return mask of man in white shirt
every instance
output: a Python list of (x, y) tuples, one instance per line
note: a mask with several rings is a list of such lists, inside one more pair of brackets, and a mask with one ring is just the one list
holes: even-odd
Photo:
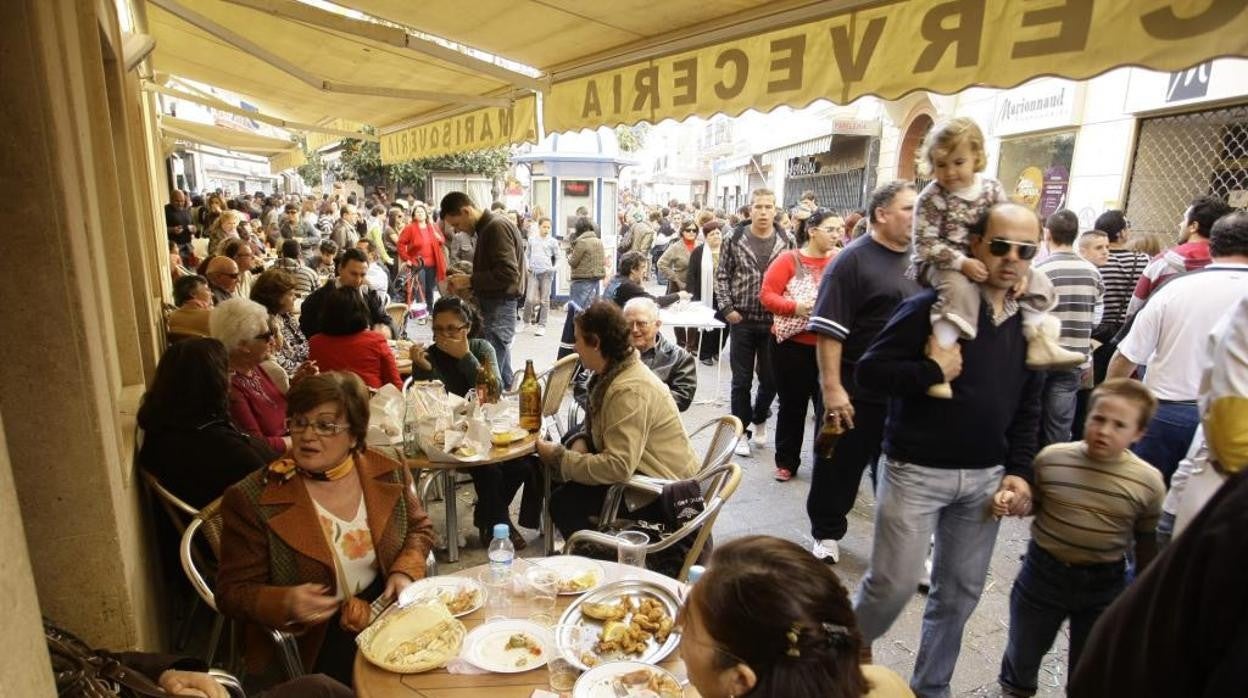
[(1107, 377), (1128, 377), (1141, 365), (1148, 366), (1143, 382), (1154, 392), (1161, 403), (1143, 438), (1131, 448), (1134, 452), (1159, 469), (1167, 482), (1187, 450), (1199, 421), (1198, 400), (1206, 338), (1223, 314), (1248, 294), (1248, 212), (1235, 212), (1221, 217), (1213, 226), (1210, 243), (1211, 264), (1203, 269), (1174, 277), (1155, 291), (1134, 319), (1134, 323), (1110, 362)]

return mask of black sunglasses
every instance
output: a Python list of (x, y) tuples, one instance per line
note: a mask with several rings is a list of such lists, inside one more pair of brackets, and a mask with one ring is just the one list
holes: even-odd
[(1016, 249), (1018, 256), (1021, 260), (1030, 260), (1034, 258), (1038, 252), (1039, 246), (1034, 243), (1015, 241), (997, 238), (989, 241), (989, 251), (993, 256), (1000, 257), (1006, 256), (1012, 248)]

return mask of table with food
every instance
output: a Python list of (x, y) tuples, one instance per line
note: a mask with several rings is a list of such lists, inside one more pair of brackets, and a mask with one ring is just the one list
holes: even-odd
[[(374, 622), (360, 634), (354, 670), (355, 689), (359, 698), (397, 698), (401, 697), (454, 698), (488, 695), (492, 698), (674, 698), (698, 695), (684, 678), (685, 671), (676, 651), (681, 639), (675, 623), (685, 585), (647, 569), (573, 556), (540, 558), (516, 558), (508, 569), (483, 565), (419, 581), (404, 591), (397, 602), (379, 611)], [(528, 580), (550, 578), (555, 616), (548, 611), (548, 598)]]
[[(403, 396), (403, 446), (409, 468), (434, 471), (441, 478), (444, 493), (453, 491), (456, 472), (462, 469), (490, 465), (513, 460), (534, 453), (538, 433), (521, 426), (522, 417), (519, 400), (507, 396), (483, 403), (472, 394), (466, 399), (447, 392), (438, 380), (411, 384)], [(458, 505), (455, 497), (444, 496), (448, 561), (458, 561)], [(548, 491), (542, 501), (549, 502)]]

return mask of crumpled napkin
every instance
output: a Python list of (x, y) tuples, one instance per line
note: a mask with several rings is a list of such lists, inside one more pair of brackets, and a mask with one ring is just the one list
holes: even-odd
[(490, 673), (488, 670), (480, 668), (461, 656), (457, 656), (449, 661), (446, 667), (447, 673), (458, 674), (467, 674), (474, 675)]

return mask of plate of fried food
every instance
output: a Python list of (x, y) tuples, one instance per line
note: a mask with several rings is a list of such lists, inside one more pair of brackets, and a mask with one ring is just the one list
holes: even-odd
[(558, 594), (563, 595), (574, 595), (584, 593), (598, 586), (605, 578), (605, 569), (597, 561), (583, 557), (571, 555), (560, 555), (546, 558), (540, 562), (541, 567), (552, 569), (559, 575)]
[(576, 683), (572, 694), (573, 698), (680, 698), (685, 694), (679, 682), (672, 674), (661, 668), (636, 661), (620, 661), (596, 666), (581, 676)]
[(470, 577), (438, 576), (415, 581), (400, 593), (398, 604), (404, 608), (410, 604), (437, 600), (447, 607), (453, 617), (462, 617), (479, 609), (484, 604), (485, 594), (480, 582)]
[(622, 580), (601, 586), (573, 601), (560, 620), (560, 625), (578, 625), (590, 628), (596, 633), (596, 640), (591, 648), (565, 653), (565, 658), (583, 670), (608, 662), (633, 660), (657, 665), (679, 645), (679, 634), (673, 629), (679, 603), (673, 592), (658, 584), (642, 580)]
[(397, 673), (417, 673), (443, 666), (458, 654), (465, 638), (465, 628), (441, 603), (416, 604), (386, 613), (357, 636), (356, 642), (366, 659), (381, 668)]
[(544, 666), (549, 657), (553, 654), (555, 645), (547, 629), (532, 622), (520, 620), (500, 620), (478, 626), (465, 639), (465, 658), (475, 666), (496, 673), (515, 673), (524, 672)]

